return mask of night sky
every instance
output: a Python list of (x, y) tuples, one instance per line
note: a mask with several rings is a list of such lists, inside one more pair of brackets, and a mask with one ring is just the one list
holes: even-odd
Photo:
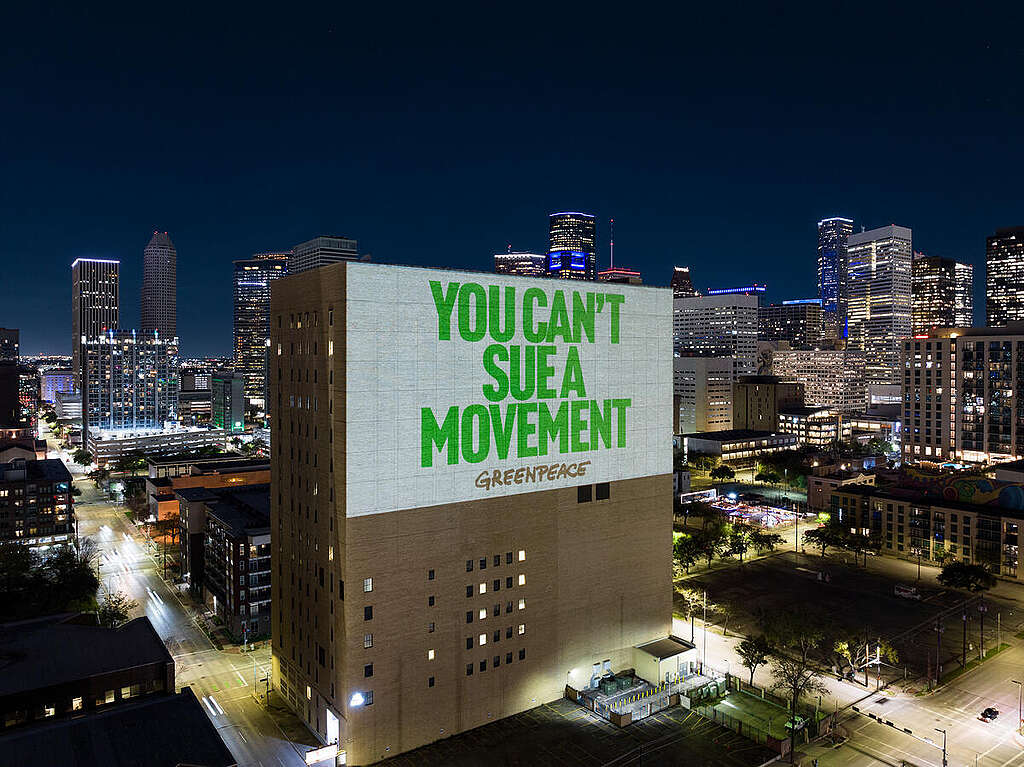
[(616, 263), (642, 269), (646, 283), (667, 284), (673, 264), (690, 265), (698, 288), (767, 281), (772, 299), (815, 296), (816, 221), (842, 214), (869, 228), (892, 223), (913, 227), (915, 249), (976, 264), (976, 295), (982, 295), (985, 236), (999, 226), (1024, 225), (1024, 143), (1022, 139), (1024, 51), (1020, 11), (984, 15), (977, 4), (961, 4), (952, 13), (935, 4), (800, 3), (711, 12), (691, 5), (669, 14), (646, 4), (586, 5), (477, 4), (461, 6), (372, 4), (380, 14), (354, 13), (348, 4), (221, 8), (208, 4), (137, 4), (117, 10), (63, 8), (0, 17), (0, 138), (0, 326), (21, 327), (23, 352), (70, 353), (70, 262), (79, 255), (121, 258), (122, 326), (137, 327), (142, 250), (154, 228), (169, 231), (178, 249), (179, 332), (185, 356), (231, 353), (231, 262), (257, 251), (284, 248), (321, 233), (351, 235), (375, 261), (490, 270), (493, 252), (545, 248), (548, 212), (581, 209), (599, 216), (599, 266), (607, 264), (607, 218), (615, 217)]

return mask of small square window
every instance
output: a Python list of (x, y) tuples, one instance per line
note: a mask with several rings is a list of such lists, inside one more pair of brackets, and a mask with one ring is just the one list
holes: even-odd
[(523, 587), (526, 583), (526, 578), (525, 574), (520, 574), (518, 577), (518, 585)]
[(584, 503), (592, 501), (592, 486), (590, 485), (577, 486), (577, 503)]
[(435, 678), (432, 676), (428, 678), (428, 688), (431, 688), (435, 686)]
[(493, 556), (493, 566), (495, 567), (499, 567), (501, 563), (501, 559), (500, 554), (497, 554)]
[(434, 622), (430, 622), (429, 624), (428, 622), (428, 633), (433, 633), (435, 630), (435, 624)]
[(498, 579), (494, 579), (494, 580), (492, 585), (493, 591), (499, 591), (501, 587), (501, 580), (500, 578)]
[(526, 650), (524, 649), (520, 649), (518, 654), (519, 660), (524, 660), (526, 656)]
[(479, 670), (482, 672), (486, 671), (487, 665), (487, 661), (482, 659), (479, 663)]
[(518, 609), (522, 610), (525, 609), (526, 605), (526, 600), (524, 599), (519, 599), (518, 604)]
[(367, 621), (372, 620), (373, 616), (373, 607), (369, 605), (364, 607), (364, 620)]
[(487, 559), (488, 558), (484, 557), (479, 559), (479, 566), (481, 570), (486, 569), (487, 565)]
[(518, 627), (518, 634), (522, 636), (525, 632), (525, 624), (519, 624)]
[(429, 597), (428, 595), (428, 606), (432, 608), (435, 604), (435, 597), (434, 595), (430, 595)]
[(509, 625), (506, 629), (506, 638), (508, 639), (512, 638), (513, 634), (513, 627)]
[(364, 593), (372, 592), (373, 588), (373, 581), (372, 577), (370, 578), (365, 578), (363, 582), (363, 589)]
[(506, 579), (506, 588), (513, 588), (513, 586), (514, 580), (512, 576), (508, 576)]
[(466, 561), (466, 572), (472, 572), (473, 570), (473, 559), (472, 561), (471, 559)]
[(500, 667), (501, 663), (501, 660), (500, 655), (497, 655), (493, 657), (492, 663), (492, 667), (495, 668)]
[(429, 570), (428, 571), (428, 580), (434, 580), (435, 578), (435, 570), (431, 569)]
[(430, 648), (427, 652), (427, 657), (428, 661), (433, 661), (435, 658), (435, 650)]
[(364, 678), (369, 678), (373, 676), (373, 663), (364, 665)]
[(518, 553), (518, 562), (522, 562), (526, 560), (526, 554), (525, 550), (519, 550)]
[(487, 615), (487, 611), (486, 608), (480, 608), (479, 611), (479, 617), (481, 620), (486, 619)]
[(487, 591), (487, 585), (485, 582), (481, 582), (479, 585), (478, 589), (480, 594), (485, 594)]
[(506, 564), (512, 564), (513, 560), (513, 552), (510, 551), (506, 553)]
[(595, 496), (596, 500), (607, 500), (610, 496), (610, 483), (606, 482), (602, 483), (598, 483), (595, 488)]
[(364, 649), (368, 649), (373, 647), (373, 633), (365, 633), (364, 636)]
[(510, 665), (513, 661), (513, 653), (511, 652), (507, 652), (505, 658), (505, 663)]
[(473, 649), (474, 644), (473, 643), (473, 638), (471, 637), (467, 637), (466, 640), (466, 649), (469, 650)]
[(487, 644), (487, 633), (481, 633), (478, 637), (478, 645), (483, 646)]
[(513, 602), (509, 600), (506, 604), (506, 614), (508, 614), (512, 612), (513, 608)]
[(364, 705), (368, 706), (373, 704), (373, 691), (366, 691), (364, 694)]
[(473, 622), (473, 612), (471, 611), (467, 611), (466, 614), (466, 623), (469, 624)]
[(473, 665), (474, 664), (470, 663), (466, 665), (466, 675), (469, 676), (473, 674)]
[(467, 585), (466, 588), (466, 597), (469, 598), (473, 596), (473, 588), (471, 585)]
[(501, 607), (500, 603), (495, 603), (492, 609), (492, 617), (497, 617), (501, 615)]
[(500, 629), (496, 629), (493, 633), (493, 640), (491, 641), (498, 642), (500, 641)]

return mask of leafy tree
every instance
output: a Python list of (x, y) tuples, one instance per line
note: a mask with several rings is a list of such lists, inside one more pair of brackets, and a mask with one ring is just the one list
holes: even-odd
[(794, 609), (771, 610), (763, 609), (758, 611), (757, 620), (766, 637), (774, 647), (787, 648), (799, 652), (802, 660), (806, 662), (811, 651), (825, 639), (825, 631), (830, 623), (829, 618), (813, 607), (805, 606), (798, 610)]
[(33, 580), (32, 573), (37, 564), (38, 559), (33, 549), (27, 546), (11, 541), (0, 542), (0, 581), (3, 585), (2, 594), (6, 596), (14, 595), (27, 589)]
[(833, 526), (829, 525), (824, 526), (803, 531), (802, 540), (804, 544), (820, 548), (822, 557), (824, 557), (828, 548), (841, 548), (844, 544), (844, 539), (840, 531)]
[(751, 533), (745, 527), (739, 526), (734, 526), (729, 536), (727, 552), (731, 555), (738, 556), (742, 565), (744, 555), (751, 547)]
[(715, 557), (720, 555), (727, 547), (730, 533), (730, 525), (718, 519), (709, 521), (702, 530), (694, 533), (695, 546), (705, 560), (709, 569)]
[(693, 565), (700, 556), (700, 552), (693, 537), (689, 535), (681, 535), (673, 542), (673, 555), (676, 566), (684, 570), (686, 574), (689, 574), (689, 567)]
[(720, 457), (713, 455), (690, 451), (689, 456), (689, 460), (698, 470), (707, 472), (715, 468), (720, 461)]
[(987, 591), (996, 585), (997, 581), (996, 577), (982, 566), (957, 560), (944, 565), (937, 578), (938, 582), (946, 587), (959, 589), (977, 593)]
[(898, 651), (886, 640), (877, 638), (873, 639), (864, 633), (856, 633), (846, 638), (835, 641), (834, 650), (836, 654), (847, 661), (853, 672), (863, 667), (866, 687), (868, 683), (868, 668), (876, 659), (885, 661), (890, 664), (896, 664), (900, 661)]
[(79, 448), (74, 451), (72, 458), (75, 463), (82, 466), (87, 466), (93, 463), (94, 457), (89, 451), (83, 448)]
[(128, 596), (125, 592), (119, 590), (112, 592), (107, 592), (103, 600), (99, 605), (97, 613), (101, 625), (110, 628), (117, 628), (129, 620), (132, 614), (138, 607), (138, 602)]
[(776, 547), (783, 545), (786, 541), (780, 534), (759, 529), (754, 529), (750, 536), (750, 543), (752, 548), (759, 553), (767, 550), (774, 551)]
[(735, 472), (732, 468), (725, 464), (723, 464), (711, 470), (710, 477), (714, 480), (730, 480), (735, 478)]
[(705, 593), (700, 590), (687, 587), (677, 589), (680, 599), (681, 611), (684, 617), (690, 621), (691, 625), (691, 644), (694, 640), (694, 618), (696, 613), (703, 611), (706, 599)]
[(737, 653), (740, 657), (743, 666), (750, 670), (750, 684), (753, 685), (753, 680), (756, 669), (767, 662), (772, 650), (771, 644), (763, 634), (752, 637), (746, 637), (737, 647)]
[(790, 763), (794, 758), (797, 707), (802, 696), (810, 694), (825, 694), (828, 690), (820, 680), (817, 670), (807, 662), (802, 660), (785, 656), (775, 656), (772, 661), (772, 673), (775, 680), (772, 689), (778, 690), (786, 695), (789, 700), (792, 718), (790, 732)]

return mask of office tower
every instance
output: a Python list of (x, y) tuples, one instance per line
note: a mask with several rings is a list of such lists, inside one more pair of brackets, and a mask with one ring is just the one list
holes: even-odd
[(83, 442), (88, 442), (94, 432), (157, 429), (176, 419), (178, 392), (177, 363), (177, 343), (175, 339), (165, 338), (157, 334), (143, 334), (132, 331), (116, 330), (88, 338), (84, 344), (85, 372), (83, 391)]
[(245, 377), (245, 393), (248, 400), (259, 407), (265, 407), (269, 335), (269, 314), (271, 282), (287, 274), (289, 253), (257, 253), (252, 258), (234, 261), (234, 323), (233, 328), (234, 370)]
[[(577, 302), (572, 285), (551, 280), (344, 262), (276, 281), (271, 297), (271, 523), (274, 566), (273, 685), (321, 741), (341, 743), (349, 764), (367, 764), (542, 704), (600, 679), (607, 669), (635, 668), (634, 648), (659, 639), (667, 659), (689, 646), (670, 638), (671, 520), (671, 340), (666, 323), (671, 299), (669, 290), (592, 283), (578, 294), (603, 296), (603, 312)], [(564, 342), (541, 363), (533, 361), (537, 334)], [(489, 328), (490, 311), (513, 322)], [(519, 372), (546, 367), (531, 384)], [(519, 424), (522, 417), (537, 425), (536, 436)]]
[(74, 391), (74, 371), (69, 369), (50, 369), (40, 373), (41, 389), (41, 399), (46, 402), (52, 404), (56, 402), (58, 393), (69, 393)]
[(839, 217), (825, 218), (818, 222), (817, 266), (818, 274), (818, 285), (826, 336), (832, 338), (845, 338), (846, 291), (846, 266), (848, 239), (853, 230), (853, 220)]
[(986, 239), (986, 326), (991, 327), (1003, 327), (1014, 321), (1024, 320), (1024, 227), (1002, 228)]
[(527, 252), (508, 252), (493, 255), (495, 273), (534, 277), (547, 277), (547, 259), (546, 255)]
[(837, 410), (828, 407), (795, 405), (780, 407), (777, 414), (778, 421), (775, 431), (780, 434), (788, 434), (796, 437), (798, 446), (808, 446), (821, 449), (833, 447), (836, 442), (849, 443), (852, 438), (852, 430), (851, 421)]
[(906, 459), (941, 462), (953, 460), (971, 463), (994, 463), (1024, 459), (1024, 410), (1019, 405), (1019, 394), (1024, 388), (1024, 322), (1016, 322), (1002, 328), (934, 329), (924, 337), (905, 340), (901, 345), (903, 364), (903, 451)]
[(973, 266), (950, 259), (915, 253), (912, 264), (912, 333), (917, 335), (938, 327), (970, 327), (973, 323)]
[(778, 418), (780, 409), (787, 407), (798, 407), (804, 405), (804, 388), (802, 383), (782, 381), (778, 376), (767, 376), (754, 375), (740, 377), (733, 386), (733, 429), (774, 432), (778, 430)]
[(909, 228), (891, 225), (885, 227), (849, 235), (847, 251), (847, 305), (848, 349), (865, 351), (868, 383), (898, 383), (901, 377), (899, 367), (901, 340), (911, 336), (912, 289), (912, 233)]
[(733, 360), (728, 357), (707, 357), (686, 356), (674, 358), (673, 382), (678, 421), (674, 431), (678, 434), (727, 430), (733, 427)]
[(734, 375), (753, 375), (756, 369), (758, 314), (758, 297), (753, 295), (727, 293), (725, 294), (673, 299), (673, 328), (675, 353), (681, 356), (725, 356), (733, 358)]
[(549, 214), (549, 245), (547, 257), (547, 270), (550, 277), (569, 279), (596, 280), (596, 228), (595, 217), (590, 214), (574, 212), (562, 212)]
[(176, 312), (176, 249), (167, 232), (154, 232), (143, 253), (143, 273), (141, 307), (141, 333), (147, 335), (157, 332), (164, 339), (177, 339)]
[(359, 259), (357, 241), (343, 236), (333, 236), (323, 235), (299, 244), (294, 247), (288, 260), (287, 270), (288, 274), (295, 274), (324, 266), (329, 264)]
[(673, 298), (687, 298), (699, 296), (699, 292), (694, 288), (691, 277), (689, 267), (680, 267), (676, 266), (674, 268), (670, 286), (673, 292)]
[(626, 268), (613, 266), (598, 273), (597, 278), (600, 281), (613, 283), (638, 285), (642, 284), (642, 276), (640, 272)]
[(0, 361), (9, 361), (18, 362), (20, 358), (20, 331), (17, 329), (0, 328)]
[(784, 301), (780, 304), (772, 304), (758, 307), (758, 341), (787, 341), (796, 346), (814, 344), (821, 339), (823, 327), (823, 315), (820, 299), (798, 299)]
[(193, 426), (210, 422), (212, 407), (211, 376), (209, 372), (195, 369), (187, 370), (182, 369), (179, 373), (178, 414), (179, 423), (186, 426)]
[(82, 368), (83, 363), (82, 346), (86, 337), (90, 338), (119, 327), (119, 260), (83, 259), (79, 258), (72, 263), (72, 367), (75, 377), (75, 388), (80, 391), (84, 375)]
[(801, 382), (804, 387), (804, 401), (806, 405), (829, 407), (844, 413), (861, 413), (867, 406), (867, 395), (866, 360), (863, 352), (830, 349), (790, 350), (778, 349), (772, 353), (772, 369), (775, 375), (784, 380)]
[(240, 432), (244, 430), (245, 399), (244, 388), (245, 379), (241, 374), (230, 371), (217, 371), (211, 377), (211, 423), (214, 427), (233, 432)]

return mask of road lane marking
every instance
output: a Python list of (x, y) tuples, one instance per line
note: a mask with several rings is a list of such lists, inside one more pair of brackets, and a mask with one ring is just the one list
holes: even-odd
[(247, 686), (247, 683), (245, 679), (242, 675), (241, 673), (236, 670), (236, 674), (242, 684), (243, 685)]
[(213, 695), (209, 695), (209, 699), (213, 706), (215, 706), (218, 712), (222, 715), (224, 715), (224, 711)]
[(207, 696), (203, 696), (202, 701), (209, 711), (212, 717), (216, 717), (217, 713), (213, 708), (209, 701), (209, 699)]

